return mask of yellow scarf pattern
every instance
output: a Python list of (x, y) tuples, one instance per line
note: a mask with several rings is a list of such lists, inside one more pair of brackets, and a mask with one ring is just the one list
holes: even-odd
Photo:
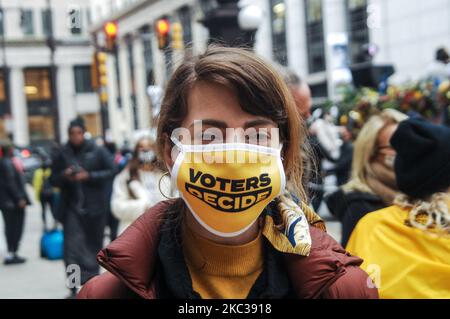
[[(263, 235), (267, 238), (274, 248), (280, 252), (308, 256), (311, 248), (311, 238), (309, 230), (309, 224), (320, 229), (326, 231), (325, 225), (322, 219), (310, 208), (306, 205), (302, 203), (298, 205), (289, 196), (281, 196), (277, 201), (277, 208), (275, 213), (268, 206), (264, 221), (264, 225), (262, 231)], [(279, 220), (278, 225), (275, 221)]]

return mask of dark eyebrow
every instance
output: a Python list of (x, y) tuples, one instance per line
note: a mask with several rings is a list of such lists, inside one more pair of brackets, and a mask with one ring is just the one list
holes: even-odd
[(213, 119), (204, 119), (200, 120), (194, 120), (192, 124), (188, 127), (190, 128), (196, 124), (196, 123), (200, 122), (203, 124), (201, 125), (206, 125), (219, 128), (224, 128), (224, 129), (228, 127), (226, 123), (225, 122)]
[(266, 119), (257, 119), (255, 120), (247, 121), (244, 125), (244, 129), (246, 129), (250, 127), (260, 126), (267, 125), (276, 125), (272, 120)]

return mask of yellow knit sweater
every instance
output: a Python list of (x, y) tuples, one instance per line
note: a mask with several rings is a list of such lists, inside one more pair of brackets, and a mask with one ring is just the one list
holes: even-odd
[(245, 299), (248, 295), (256, 280), (263, 270), (263, 239), (261, 234), (254, 240), (246, 244), (238, 246), (226, 245), (218, 244), (196, 234), (187, 227), (183, 234), (184, 252), (185, 260), (191, 276), (194, 290), (200, 294), (203, 299), (228, 299), (232, 298), (241, 299)]

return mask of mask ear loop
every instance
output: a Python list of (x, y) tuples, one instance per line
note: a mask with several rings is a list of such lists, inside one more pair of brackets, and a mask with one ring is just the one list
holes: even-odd
[(280, 157), (283, 164), (284, 162), (283, 152), (283, 143), (280, 142), (279, 148), (278, 148), (280, 153)]
[(170, 138), (173, 143), (180, 149), (180, 152), (183, 148), (183, 144), (176, 138), (172, 136), (170, 137), (172, 138)]
[(172, 196), (174, 197), (168, 196), (165, 194), (164, 193), (161, 188), (161, 183), (162, 179), (166, 176), (169, 176), (170, 179), (170, 174), (169, 172), (165, 172), (160, 178), (158, 183), (158, 187), (160, 192), (162, 196), (169, 200), (179, 198), (175, 196)]
[[(158, 188), (162, 196), (169, 200), (179, 198), (176, 196), (168, 196), (162, 191), (161, 186), (162, 179), (166, 176), (168, 176), (170, 180), (171, 176), (169, 175), (172, 173), (168, 172), (165, 172), (160, 178), (158, 182)], [(170, 138), (171, 140), (179, 149), (181, 152), (183, 149), (183, 144), (176, 138), (172, 136)]]

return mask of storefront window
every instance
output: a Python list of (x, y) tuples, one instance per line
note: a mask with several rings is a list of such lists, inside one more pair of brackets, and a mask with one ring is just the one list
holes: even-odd
[(52, 115), (29, 115), (28, 120), (29, 126), (30, 140), (32, 143), (47, 140), (54, 140), (54, 123)]
[(87, 131), (94, 137), (101, 136), (101, 126), (100, 115), (96, 113), (86, 113), (79, 116), (84, 120), (86, 127)]
[(35, 101), (50, 100), (52, 99), (50, 77), (50, 70), (47, 68), (38, 68), (34, 69), (25, 69), (25, 92), (27, 101)]
[(28, 110), (28, 119), (30, 139), (32, 144), (38, 142), (50, 140), (54, 140), (55, 138), (54, 132), (55, 132), (52, 104), (52, 99), (50, 70), (47, 68), (30, 68), (24, 70), (25, 85), (24, 89), (26, 97)]

